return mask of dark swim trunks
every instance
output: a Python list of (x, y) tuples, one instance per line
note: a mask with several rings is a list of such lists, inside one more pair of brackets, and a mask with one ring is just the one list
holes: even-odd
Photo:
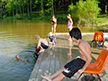
[(47, 46), (42, 43), (41, 44), (42, 48), (46, 49), (50, 46)]
[(64, 66), (65, 68), (65, 69), (62, 73), (67, 77), (71, 78), (76, 72), (84, 66), (86, 62), (83, 60), (79, 58), (77, 58), (73, 60), (68, 63)]

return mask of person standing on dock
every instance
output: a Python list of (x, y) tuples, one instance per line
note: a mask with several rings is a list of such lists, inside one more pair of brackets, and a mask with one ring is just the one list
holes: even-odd
[(51, 31), (52, 29), (52, 32), (54, 35), (55, 36), (57, 23), (57, 20), (53, 14), (51, 22), (52, 26)]
[(89, 44), (89, 43), (82, 39), (82, 36), (80, 31), (79, 28), (75, 27), (77, 28), (73, 28), (69, 33), (71, 37), (72, 41), (78, 43), (78, 45), (80, 56), (74, 59), (61, 68), (61, 69), (54, 74), (48, 77), (44, 76), (41, 75), (42, 78), (48, 81), (61, 81), (66, 77), (70, 78), (77, 72), (80, 74), (82, 74), (87, 67), (90, 63), (92, 59), (91, 55), (92, 51), (91, 53), (91, 48)]
[[(70, 32), (72, 30), (73, 26), (73, 22), (70, 14), (67, 15), (68, 21), (68, 32)], [(72, 41), (70, 34), (69, 35), (69, 39), (67, 40)]]

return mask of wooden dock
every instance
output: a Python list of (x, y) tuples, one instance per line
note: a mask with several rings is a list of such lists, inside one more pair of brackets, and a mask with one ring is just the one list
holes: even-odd
[[(80, 55), (79, 54), (78, 50), (78, 46), (77, 43), (73, 43), (68, 41), (68, 36), (66, 35), (57, 35), (57, 43), (54, 48), (54, 46), (53, 46), (49, 48), (46, 50), (44, 51), (46, 52), (40, 53), (40, 54), (35, 65), (30, 77), (28, 81), (45, 81), (47, 80), (43, 80), (41, 77), (41, 75), (48, 76), (52, 75), (53, 74), (57, 71), (68, 62), (73, 59), (77, 57), (76, 56)], [(77, 79), (79, 75), (77, 72), (72, 78), (65, 78), (61, 81), (77, 81)], [(106, 72), (102, 73), (100, 76), (101, 76), (101, 77), (102, 81), (106, 81), (107, 78), (105, 77), (108, 77), (108, 73), (107, 75)], [(98, 50), (98, 52), (96, 53), (97, 52), (93, 52), (94, 55), (92, 63), (93, 62), (95, 61), (95, 59), (94, 57), (96, 57), (94, 53), (99, 54), (101, 51), (100, 49), (93, 49), (93, 51), (97, 51)], [(83, 79), (85, 75), (84, 75), (78, 80), (80, 81), (84, 81)], [(90, 35), (87, 39), (87, 40), (90, 44)], [(105, 75), (103, 76), (102, 77), (101, 75)], [(96, 76), (95, 76), (96, 78), (98, 77)], [(69, 55), (70, 54), (72, 55)]]

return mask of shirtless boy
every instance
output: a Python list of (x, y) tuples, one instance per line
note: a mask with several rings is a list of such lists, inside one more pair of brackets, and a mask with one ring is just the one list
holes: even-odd
[(77, 28), (73, 28), (69, 33), (73, 41), (73, 42), (77, 42), (78, 44), (79, 51), (80, 55), (80, 57), (73, 60), (68, 63), (64, 66), (58, 71), (54, 74), (48, 77), (44, 76), (41, 75), (42, 78), (48, 81), (61, 81), (66, 77), (70, 78), (77, 72), (80, 74), (84, 73), (83, 72), (87, 67), (90, 63), (92, 59), (91, 54), (91, 49), (90, 45), (86, 41), (82, 39), (82, 36), (80, 30), (76, 27)]
[[(39, 52), (42, 52), (49, 47), (48, 44), (47, 40), (42, 38), (41, 39), (39, 35), (36, 35), (35, 38), (38, 42), (36, 49), (42, 48), (41, 49)], [(38, 54), (39, 54), (39, 53), (38, 52)]]

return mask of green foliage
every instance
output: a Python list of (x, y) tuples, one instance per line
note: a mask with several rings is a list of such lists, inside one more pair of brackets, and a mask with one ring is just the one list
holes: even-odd
[[(45, 14), (50, 14), (50, 13), (52, 10), (52, 2), (53, 4), (52, 0), (39, 0), (35, 0), (35, 2), (36, 6), (35, 4), (33, 8), (39, 8), (40, 5), (40, 9), (43, 9), (43, 12), (42, 10), (38, 13), (42, 14), (44, 13)], [(53, 1), (57, 1), (55, 0), (53, 0)]]
[(76, 5), (71, 4), (70, 6), (69, 4), (69, 10), (68, 11), (72, 14), (73, 20), (77, 21), (78, 23), (79, 21), (79, 25), (92, 24), (94, 24), (98, 14), (99, 14), (100, 9), (101, 10), (98, 6), (98, 3), (100, 3), (96, 0), (90, 0), (82, 1), (84, 0), (79, 0), (79, 2), (76, 2)]
[[(61, 22), (66, 21), (67, 21), (67, 19), (66, 15), (68, 14), (67, 9), (72, 15), (72, 17), (74, 21), (74, 25), (75, 23), (78, 24), (76, 23), (83, 24), (88, 24), (88, 23), (92, 24), (97, 23), (95, 24), (103, 22), (105, 20), (101, 20), (101, 18), (96, 19), (97, 17), (98, 12), (99, 14), (100, 8), (98, 7), (98, 3), (102, 5), (104, 8), (104, 0), (86, 0), (86, 1), (84, 0), (0, 0), (0, 7), (1, 5), (0, 13), (1, 11), (0, 16), (2, 16), (2, 18), (8, 18), (6, 17), (11, 18), (9, 17), (13, 18), (14, 17), (20, 19), (27, 18), (32, 17), (30, 18), (38, 19), (39, 16), (39, 20), (42, 16), (42, 19), (46, 19), (49, 15), (50, 17), (54, 14), (57, 18), (58, 21), (63, 21)], [(97, 2), (100, 1), (101, 3)], [(69, 5), (69, 10), (68, 8)], [(64, 22), (66, 23), (68, 22)]]

